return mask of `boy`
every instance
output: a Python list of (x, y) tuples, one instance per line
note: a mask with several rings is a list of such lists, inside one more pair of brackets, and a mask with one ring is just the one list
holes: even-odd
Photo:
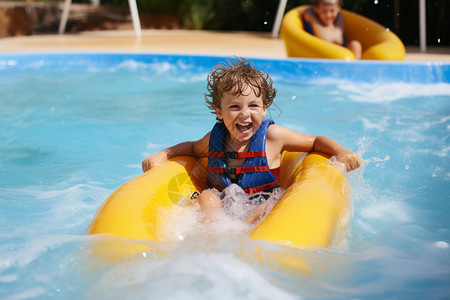
[(328, 42), (337, 44), (346, 47), (354, 53), (356, 59), (360, 59), (362, 51), (361, 42), (354, 40), (347, 42), (344, 35), (344, 21), (340, 13), (341, 9), (341, 0), (313, 0), (313, 6), (307, 9), (302, 15), (302, 19), (306, 31)]
[(144, 172), (172, 157), (184, 155), (193, 156), (197, 158), (208, 157), (208, 182), (212, 189), (204, 190), (198, 198), (199, 207), (207, 220), (213, 220), (224, 212), (222, 200), (227, 197), (226, 193), (219, 192), (229, 186), (240, 186), (247, 194), (248, 199), (240, 199), (251, 204), (251, 211), (240, 217), (246, 223), (253, 224), (263, 216), (267, 205), (267, 200), (278, 187), (278, 177), (281, 155), (284, 150), (290, 151), (307, 152), (316, 151), (336, 156), (337, 160), (345, 164), (348, 171), (358, 168), (362, 162), (357, 154), (342, 147), (335, 141), (327, 137), (307, 135), (294, 132), (289, 129), (275, 124), (270, 119), (265, 119), (267, 110), (272, 103), (276, 95), (276, 91), (272, 86), (272, 80), (266, 71), (263, 73), (255, 69), (252, 63), (243, 58), (237, 58), (222, 65), (216, 65), (208, 76), (207, 88), (209, 93), (205, 95), (207, 106), (216, 114), (218, 121), (212, 130), (199, 140), (181, 143), (163, 150), (144, 159), (142, 166)]

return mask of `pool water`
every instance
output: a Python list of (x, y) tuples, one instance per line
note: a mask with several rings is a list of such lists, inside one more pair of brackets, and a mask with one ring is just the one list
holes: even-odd
[[(95, 238), (84, 233), (96, 211), (107, 197), (123, 183), (141, 174), (140, 163), (145, 156), (182, 141), (198, 139), (213, 127), (214, 117), (204, 105), (207, 72), (217, 63), (225, 61), (222, 57), (115, 54), (0, 54), (0, 298), (5, 299), (248, 299), (315, 299), (319, 298), (400, 299), (422, 298), (445, 299), (450, 298), (450, 173), (448, 156), (450, 149), (450, 64), (436, 63), (347, 62), (291, 59), (285, 60), (254, 59), (257, 69), (268, 69), (279, 93), (268, 114), (276, 123), (303, 133), (331, 136), (347, 148), (359, 152), (365, 162), (361, 168), (347, 175), (352, 190), (353, 214), (344, 244), (328, 249), (303, 250), (250, 240), (233, 227), (212, 228), (208, 236), (195, 234), (181, 243), (159, 243), (152, 246), (166, 255), (123, 261), (113, 265), (91, 258), (87, 253)], [(270, 256), (252, 259), (258, 247), (264, 251), (299, 257), (311, 266), (310, 273), (286, 269), (270, 260)]]

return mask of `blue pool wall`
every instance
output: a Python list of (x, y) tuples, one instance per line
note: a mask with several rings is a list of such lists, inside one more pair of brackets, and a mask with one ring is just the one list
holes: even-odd
[[(268, 59), (247, 57), (253, 61), (258, 69), (267, 70), (274, 79), (281, 76), (284, 80), (305, 82), (331, 78), (337, 78), (354, 82), (398, 82), (423, 84), (438, 83), (450, 83), (450, 63), (440, 62), (407, 62), (377, 61), (349, 61), (290, 58), (284, 59)], [(94, 67), (99, 68), (109, 68), (127, 61), (133, 61), (137, 63), (151, 64), (158, 63), (168, 63), (182, 70), (187, 70), (191, 72), (208, 73), (213, 66), (220, 62), (225, 62), (228, 57), (220, 56), (186, 55), (151, 54), (121, 53), (29, 53), (10, 54), (0, 54), (0, 72), (23, 72), (34, 69), (44, 70), (48, 68), (52, 69), (56, 68), (69, 71), (78, 68)]]

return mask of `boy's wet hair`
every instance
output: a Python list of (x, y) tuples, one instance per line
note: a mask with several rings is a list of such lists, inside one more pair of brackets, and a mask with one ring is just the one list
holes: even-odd
[(341, 5), (343, 4), (343, 0), (313, 0), (313, 6), (319, 6), (321, 4), (329, 5), (333, 5), (336, 4)]
[(227, 59), (226, 64), (219, 64), (213, 67), (212, 71), (208, 74), (207, 83), (207, 89), (210, 94), (205, 94), (206, 105), (212, 110), (216, 107), (221, 109), (221, 101), (224, 93), (229, 92), (233, 95), (239, 95), (243, 94), (246, 88), (250, 87), (257, 97), (261, 97), (265, 108), (268, 108), (272, 103), (276, 95), (276, 89), (273, 88), (273, 82), (267, 71), (262, 72), (255, 69), (254, 64), (246, 59), (241, 57), (236, 57), (231, 60)]

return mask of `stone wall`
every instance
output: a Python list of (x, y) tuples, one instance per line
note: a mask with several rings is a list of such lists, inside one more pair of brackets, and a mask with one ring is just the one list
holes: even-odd
[(4, 37), (20, 35), (28, 35), (33, 34), (34, 30), (30, 20), (28, 16), (26, 8), (22, 6), (17, 6), (12, 3), (8, 3), (0, 2), (0, 37)]
[[(64, 1), (59, 2), (0, 2), (0, 37), (4, 37), (26, 35), (31, 35), (37, 33), (57, 33), (64, 3)], [(128, 9), (124, 9), (107, 7), (102, 6), (98, 7), (87, 4), (72, 4), (66, 28), (66, 32), (77, 32), (86, 30), (115, 29), (122, 27), (131, 27), (131, 20)]]
[[(64, 2), (6, 2), (0, 1), (0, 37), (6, 37), (24, 35), (29, 35), (43, 33), (57, 33), (63, 9)], [(66, 28), (66, 32), (73, 33), (82, 31), (97, 30), (132, 29), (130, 12), (128, 7), (123, 8), (103, 6), (95, 6), (88, 4), (72, 4)], [(179, 19), (175, 16), (162, 14), (155, 15), (147, 13), (140, 13), (141, 28), (146, 29), (152, 28), (161, 29), (178, 29), (183, 28)]]

